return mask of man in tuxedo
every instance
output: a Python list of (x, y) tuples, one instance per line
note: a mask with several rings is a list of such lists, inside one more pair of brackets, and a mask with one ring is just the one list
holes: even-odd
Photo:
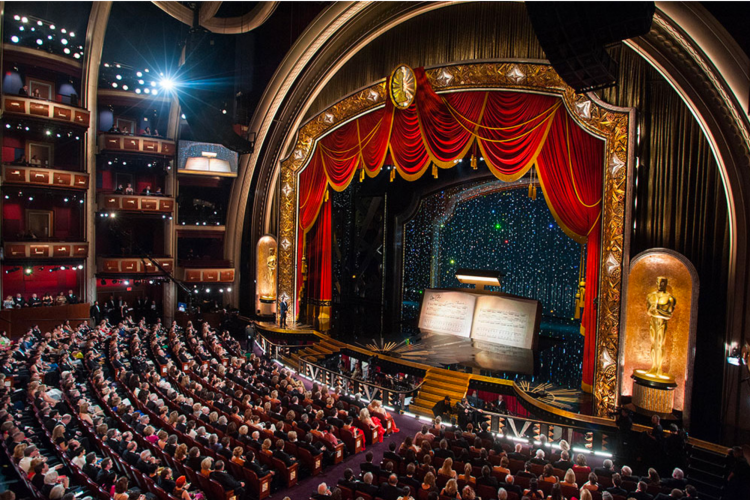
[(290, 455), (284, 451), (285, 441), (282, 439), (278, 439), (276, 442), (276, 448), (273, 452), (273, 457), (278, 459), (284, 463), (288, 468), (296, 462), (296, 458)]
[(344, 478), (339, 480), (338, 485), (342, 486), (349, 489), (353, 492), (355, 491), (359, 483), (354, 477), (354, 473), (351, 468), (347, 468), (344, 472)]
[(647, 493), (648, 484), (642, 481), (638, 483), (637, 490), (629, 494), (629, 498), (632, 498), (636, 500), (652, 500), (653, 496)]
[(489, 466), (484, 466), (481, 470), (481, 477), (477, 478), (476, 483), (478, 486), (481, 485), (493, 487), (495, 489), (499, 488), (499, 483), (497, 479), (491, 474), (491, 470)]
[(130, 441), (127, 445), (126, 450), (123, 455), (123, 459), (130, 465), (135, 467), (140, 458), (137, 452), (136, 454), (137, 445), (134, 441)]
[(397, 500), (401, 497), (410, 494), (409, 488), (398, 488), (398, 478), (395, 474), (391, 474), (389, 477), (387, 482), (382, 483), (378, 491), (378, 496), (384, 500)]
[(100, 323), (101, 319), (101, 310), (98, 301), (95, 301), (93, 305), (90, 308), (90, 317), (92, 320), (94, 326), (98, 325)]
[(622, 479), (619, 473), (614, 473), (612, 476), (612, 481), (613, 485), (605, 490), (610, 493), (614, 496), (615, 495), (626, 497), (628, 496), (628, 491), (622, 488)]
[(505, 483), (500, 486), (505, 489), (509, 493), (515, 493), (520, 498), (522, 494), (522, 489), (514, 484), (514, 476), (508, 474), (505, 479)]
[(437, 403), (433, 407), (433, 415), (436, 417), (440, 416), (444, 420), (448, 420), (448, 417), (451, 412), (451, 400), (449, 396), (445, 396), (445, 398)]
[(74, 294), (72, 289), (71, 288), (68, 292), (67, 296), (66, 296), (68, 304), (78, 304), (79, 302), (78, 297)]
[(113, 468), (112, 461), (110, 458), (106, 458), (101, 461), (99, 471), (95, 481), (106, 489), (110, 489), (116, 480), (117, 476), (115, 472), (111, 470)]
[(490, 403), (489, 407), (491, 411), (503, 414), (507, 414), (508, 409), (507, 408), (507, 404), (504, 400), (503, 395), (498, 395), (498, 399), (494, 402)]
[(421, 481), (415, 477), (416, 468), (414, 463), (408, 463), (406, 470), (406, 474), (400, 478), (400, 482), (408, 486), (412, 487), (417, 491), (421, 488)]
[(448, 446), (448, 441), (445, 439), (441, 439), (438, 449), (434, 452), (435, 457), (444, 458), (442, 459), (451, 458), (455, 462), (456, 458), (454, 453)]
[(233, 491), (235, 496), (239, 499), (242, 500), (246, 499), (245, 483), (241, 481), (237, 481), (233, 476), (229, 474), (224, 470), (225, 466), (224, 462), (220, 460), (217, 460), (214, 466), (214, 471), (210, 474), (209, 478), (216, 481), (221, 485), (225, 492)]
[(665, 478), (661, 480), (662, 487), (674, 489), (684, 490), (687, 484), (687, 481), (684, 477), (684, 472), (679, 468), (674, 468), (671, 478)]
[(367, 451), (365, 457), (365, 462), (360, 464), (360, 468), (363, 473), (369, 472), (374, 473), (379, 471), (379, 466), (373, 463), (373, 454), (371, 451)]
[(258, 478), (264, 477), (270, 473), (271, 475), (275, 475), (275, 471), (269, 469), (264, 465), (260, 463), (255, 459), (255, 455), (253, 451), (249, 450), (246, 454), (246, 461), (244, 466), (254, 472)]
[(20, 293), (17, 293), (13, 300), (15, 304), (15, 308), (21, 308), (27, 306), (26, 300), (24, 299)]
[(524, 454), (522, 452), (523, 447), (521, 443), (517, 443), (515, 446), (514, 452), (509, 453), (508, 455), (509, 459), (523, 461), (525, 461), (529, 458)]
[(31, 297), (28, 302), (29, 307), (37, 307), (41, 306), (41, 301), (38, 297), (36, 293), (33, 293)]
[(366, 472), (363, 477), (363, 481), (357, 484), (357, 491), (368, 495), (372, 498), (375, 498), (377, 496), (379, 489), (377, 486), (372, 484), (374, 476), (372, 472)]
[(567, 450), (563, 450), (560, 456), (560, 460), (553, 463), (553, 467), (560, 470), (565, 471), (573, 467), (573, 463), (570, 460), (569, 452)]
[(604, 460), (602, 467), (598, 467), (594, 469), (595, 474), (599, 477), (612, 477), (615, 472), (612, 460), (606, 459), (608, 460)]
[(393, 440), (389, 444), (389, 450), (383, 453), (383, 459), (391, 460), (397, 464), (400, 464), (403, 459), (396, 451), (396, 444)]

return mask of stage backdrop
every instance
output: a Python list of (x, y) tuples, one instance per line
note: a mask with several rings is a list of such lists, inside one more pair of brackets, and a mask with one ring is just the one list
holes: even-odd
[[(545, 198), (558, 224), (573, 239), (587, 245), (585, 282), (590, 285), (585, 296), (581, 329), (586, 336), (583, 372), (583, 388), (591, 390), (595, 366), (596, 305), (601, 247), (601, 212), (605, 158), (604, 142), (578, 127), (557, 96), (501, 91), (468, 91), (438, 95), (432, 88), (423, 68), (414, 69), (416, 87), (413, 101), (404, 109), (397, 108), (392, 100), (386, 100), (384, 106), (342, 125), (319, 140), (310, 155), (310, 161), (298, 177), (299, 202), (297, 256), (297, 296), (302, 286), (302, 257), (307, 254), (310, 265), (310, 275), (324, 283), (331, 283), (330, 238), (320, 238), (321, 234), (330, 236), (330, 226), (318, 229), (312, 241), (305, 236), (312, 229), (327, 198), (327, 188), (344, 191), (355, 176), (376, 176), (385, 164), (395, 165), (390, 173), (411, 181), (421, 177), (431, 165), (434, 176), (440, 168), (450, 168), (466, 155), (482, 156), (491, 172), (502, 181), (516, 181), (535, 166)], [(320, 304), (330, 301), (331, 287), (324, 285), (310, 290), (309, 299)]]

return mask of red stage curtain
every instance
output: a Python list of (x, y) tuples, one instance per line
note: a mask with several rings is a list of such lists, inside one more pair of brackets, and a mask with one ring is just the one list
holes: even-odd
[(330, 301), (332, 297), (332, 266), (331, 251), (332, 247), (331, 220), (331, 208), (332, 202), (323, 202), (318, 220), (308, 235), (309, 252), (308, 265), (308, 297), (314, 301)]
[(388, 98), (384, 107), (366, 114), (338, 128), (319, 140), (306, 167), (299, 178), (300, 205), (298, 247), (298, 287), (301, 286), (301, 255), (318, 256), (322, 259), (315, 271), (327, 284), (311, 286), (307, 296), (314, 300), (330, 300), (330, 215), (323, 220), (329, 227), (312, 238), (304, 237), (315, 223), (329, 185), (338, 192), (346, 189), (359, 169), (374, 178), (386, 161), (392, 162), (401, 176), (409, 180), (419, 179), (431, 164), (447, 169), (464, 157), (476, 143), (490, 170), (501, 180), (512, 181), (520, 178), (535, 164), (547, 203), (559, 224), (570, 237), (587, 246), (586, 291), (581, 331), (587, 334), (584, 362), (584, 387), (590, 386), (593, 380), (596, 324), (597, 315), (594, 306), (599, 281), (600, 223), (604, 157), (604, 143), (581, 129), (567, 113), (558, 97), (527, 93), (500, 91), (468, 91), (438, 95), (431, 87), (422, 67), (415, 70), (418, 87), (414, 103), (407, 109), (397, 110)]
[(542, 150), (537, 160), (539, 178), (550, 209), (562, 229), (572, 238), (587, 245), (586, 288), (581, 330), (586, 334), (583, 369), (583, 385), (588, 389), (592, 385), (593, 375), (597, 316), (595, 306), (599, 281), (600, 227), (604, 154), (604, 142), (596, 140), (575, 124), (567, 113), (559, 113), (553, 121), (546, 145)]

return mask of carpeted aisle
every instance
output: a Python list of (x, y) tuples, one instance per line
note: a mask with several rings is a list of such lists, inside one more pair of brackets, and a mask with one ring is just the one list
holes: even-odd
[[(282, 500), (287, 495), (293, 500), (309, 500), (311, 494), (315, 493), (319, 484), (324, 481), (331, 489), (343, 476), (345, 469), (351, 468), (358, 476), (360, 472), (359, 465), (364, 462), (366, 451), (346, 459), (335, 467), (325, 469), (320, 475), (303, 480), (296, 486), (290, 489), (283, 489), (273, 494), (270, 498)], [(383, 442), (367, 447), (367, 451), (372, 451), (374, 455), (373, 462), (379, 464), (382, 459), (384, 452), (388, 450), (389, 443), (393, 441), (399, 444), (408, 436), (413, 436), (420, 430), (423, 423), (414, 418), (391, 413), (400, 432), (385, 436)]]

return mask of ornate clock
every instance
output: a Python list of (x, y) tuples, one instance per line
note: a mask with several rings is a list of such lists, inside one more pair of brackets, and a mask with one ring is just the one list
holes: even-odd
[(404, 109), (409, 107), (412, 103), (416, 95), (417, 85), (416, 78), (414, 72), (409, 66), (401, 65), (394, 70), (391, 76), (389, 91), (390, 97), (394, 105), (399, 109)]

